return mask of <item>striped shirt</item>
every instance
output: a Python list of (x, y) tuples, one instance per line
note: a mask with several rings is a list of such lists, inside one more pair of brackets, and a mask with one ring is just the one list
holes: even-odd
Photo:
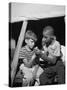
[(27, 50), (26, 46), (25, 46), (23, 47), (22, 47), (19, 53), (19, 58), (22, 59), (27, 59), (28, 61), (31, 60), (32, 57), (34, 53), (34, 51), (30, 50), (32, 51)]

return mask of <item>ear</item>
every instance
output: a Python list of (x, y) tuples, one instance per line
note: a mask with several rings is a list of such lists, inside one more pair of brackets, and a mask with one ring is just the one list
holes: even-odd
[(25, 39), (25, 43), (28, 43), (28, 39)]

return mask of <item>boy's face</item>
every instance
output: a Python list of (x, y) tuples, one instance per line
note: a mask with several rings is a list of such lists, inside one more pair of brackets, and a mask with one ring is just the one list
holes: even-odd
[(47, 44), (51, 42), (51, 37), (50, 32), (46, 31), (47, 32), (43, 32), (43, 37), (42, 42)]
[(35, 43), (33, 39), (27, 39), (27, 45), (30, 46), (28, 47), (32, 49), (34, 47)]

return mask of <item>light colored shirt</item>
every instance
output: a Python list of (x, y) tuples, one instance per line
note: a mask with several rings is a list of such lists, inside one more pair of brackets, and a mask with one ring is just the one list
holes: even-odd
[(59, 42), (55, 40), (51, 43), (53, 44), (50, 44), (47, 48), (45, 44), (44, 48), (44, 52), (48, 52), (48, 54), (49, 52), (48, 57), (55, 57), (53, 56), (57, 57), (61, 55), (60, 50), (61, 52), (61, 48), (59, 47), (61, 47)]

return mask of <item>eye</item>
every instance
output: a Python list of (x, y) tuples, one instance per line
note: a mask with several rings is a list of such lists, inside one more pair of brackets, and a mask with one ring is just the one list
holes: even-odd
[(34, 42), (32, 41), (31, 41), (32, 43)]

